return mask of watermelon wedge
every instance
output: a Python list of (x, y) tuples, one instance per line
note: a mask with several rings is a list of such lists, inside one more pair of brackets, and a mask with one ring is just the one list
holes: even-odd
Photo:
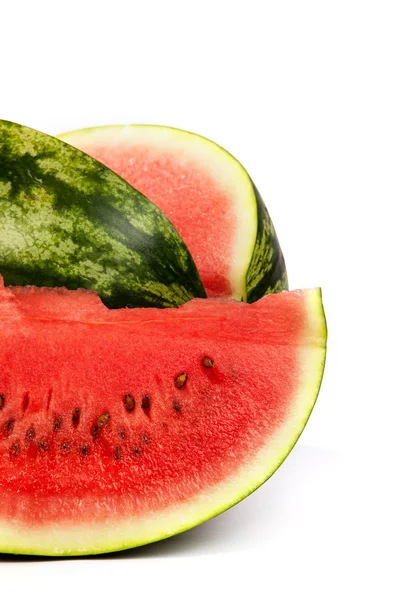
[(52, 555), (71, 555), (99, 553), (133, 547), (174, 535), (219, 514), (251, 493), (277, 469), (297, 440), (311, 412), (319, 390), (325, 359), (326, 329), (320, 289), (270, 294), (252, 305), (228, 300), (195, 299), (180, 307), (168, 309), (143, 308), (108, 310), (93, 291), (25, 287), (7, 288), (0, 282), (0, 547), (0, 552)]
[(183, 241), (162, 211), (115, 173), (94, 159), (58, 139), (18, 124), (0, 120), (0, 269), (6, 284), (95, 289), (110, 309), (128, 306), (153, 306), (164, 307), (177, 306), (195, 297), (205, 297), (205, 292), (196, 267)]
[(174, 128), (146, 125), (130, 125), (90, 128), (62, 134), (60, 138), (94, 157), (119, 174), (158, 206), (172, 222), (186, 244), (197, 266), (208, 297), (228, 297), (253, 303), (267, 293), (287, 290), (287, 277), (284, 260), (272, 222), (261, 196), (244, 168), (232, 155), (215, 143), (201, 136)]

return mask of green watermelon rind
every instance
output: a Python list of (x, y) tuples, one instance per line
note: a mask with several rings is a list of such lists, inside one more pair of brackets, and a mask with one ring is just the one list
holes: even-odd
[(194, 149), (193, 155), (198, 151), (202, 167), (211, 170), (214, 177), (230, 187), (230, 192), (237, 214), (237, 223), (238, 229), (233, 247), (232, 266), (230, 276), (233, 298), (252, 303), (269, 293), (276, 293), (288, 289), (288, 278), (284, 259), (274, 227), (266, 206), (260, 194), (243, 165), (226, 149), (206, 137), (181, 129), (159, 125), (136, 124), (132, 125), (114, 125), (85, 128), (61, 134), (57, 137), (80, 148), (80, 142), (87, 142), (91, 139), (95, 142), (99, 141), (110, 145), (129, 144), (136, 132), (155, 132), (159, 137), (156, 141), (168, 148), (167, 139), (183, 144), (183, 158), (187, 159), (190, 149)]
[(132, 306), (176, 307), (195, 297), (205, 297), (205, 292), (196, 267), (190, 254), (178, 233), (162, 211), (119, 176), (94, 159), (58, 139), (18, 124), (0, 120), (0, 270), (7, 285), (66, 286), (70, 289), (84, 288), (95, 290), (109, 308)]
[(253, 303), (268, 293), (278, 293), (282, 291), (288, 290), (288, 278), (284, 258), (279, 243), (275, 229), (263, 200), (259, 192), (253, 182), (253, 191), (256, 199), (257, 207), (257, 236), (250, 264), (246, 274), (246, 289), (247, 293), (246, 302)]
[[(241, 501), (253, 492), (269, 479), (287, 457), (297, 442), (309, 418), (319, 393), (325, 365), (327, 332), (321, 289), (306, 290), (307, 313), (306, 326), (303, 337), (299, 342), (299, 350), (303, 355), (300, 361), (302, 378), (293, 400), (289, 417), (280, 430), (269, 439), (264, 447), (260, 449), (252, 462), (242, 466), (236, 474), (212, 489), (204, 490), (204, 495), (181, 504), (174, 509), (152, 515), (146, 519), (122, 519), (110, 522), (99, 528), (97, 539), (93, 539), (95, 527), (74, 525), (65, 526), (54, 524), (46, 528), (26, 529), (20, 533), (15, 531), (12, 524), (0, 524), (0, 552), (21, 554), (57, 556), (91, 555), (124, 550), (165, 539), (194, 527), (220, 514)], [(85, 531), (89, 541), (85, 542)]]

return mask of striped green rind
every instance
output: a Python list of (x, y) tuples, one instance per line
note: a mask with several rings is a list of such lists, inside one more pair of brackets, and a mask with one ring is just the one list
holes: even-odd
[(158, 208), (119, 176), (94, 159), (60, 140), (21, 125), (0, 120), (0, 271), (7, 285), (65, 286), (71, 289), (83, 288), (96, 290), (105, 304), (111, 308), (127, 306), (175, 307), (195, 297), (205, 297), (204, 289), (192, 258), (184, 243), (170, 222)]
[(253, 188), (257, 206), (257, 233), (253, 252), (248, 270), (246, 276), (247, 302), (251, 303), (256, 301), (268, 293), (277, 293), (288, 289), (288, 280), (284, 258), (279, 243), (274, 227), (264, 202), (257, 188), (253, 182)]
[[(254, 302), (269, 293), (279, 292), (288, 289), (288, 278), (283, 254), (271, 219), (265, 204), (249, 175), (240, 162), (225, 149), (209, 139), (194, 133), (166, 126), (133, 124), (92, 127), (64, 133), (58, 136), (65, 141), (77, 147), (90, 152), (97, 148), (109, 148), (110, 154), (123, 148), (142, 146), (168, 152), (185, 162), (189, 160), (201, 170), (208, 174), (229, 196), (233, 213), (236, 218), (236, 230), (232, 244), (229, 275), (232, 292), (231, 298), (248, 302)], [(182, 205), (182, 217), (190, 221), (190, 214), (185, 213), (185, 206)], [(194, 229), (198, 225), (193, 223)], [(196, 250), (191, 249), (194, 255)], [(179, 228), (177, 221), (175, 225)]]

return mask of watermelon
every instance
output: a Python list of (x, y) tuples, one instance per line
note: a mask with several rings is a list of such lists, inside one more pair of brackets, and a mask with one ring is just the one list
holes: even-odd
[(244, 168), (231, 154), (210, 140), (192, 133), (167, 127), (143, 125), (100, 127), (74, 131), (59, 136), (65, 141), (91, 155), (115, 171), (159, 206), (175, 226), (192, 254), (209, 297), (228, 297), (253, 303), (267, 293), (283, 291), (288, 285), (284, 259), (272, 222), (260, 194)]
[(194, 299), (178, 308), (140, 308), (109, 310), (93, 291), (25, 287), (5, 287), (0, 283), (0, 552), (52, 555), (74, 555), (106, 552), (137, 546), (176, 534), (219, 514), (251, 493), (273, 473), (289, 453), (303, 429), (316, 400), (324, 368), (326, 332), (320, 289), (269, 294), (251, 305), (231, 300)]
[(171, 307), (180, 305), (194, 297), (205, 297), (205, 292), (193, 260), (181, 238), (163, 212), (120, 177), (92, 158), (60, 140), (14, 123), (0, 120), (0, 270), (7, 284), (23, 285), (27, 284), (94, 289), (108, 307), (141, 306)]

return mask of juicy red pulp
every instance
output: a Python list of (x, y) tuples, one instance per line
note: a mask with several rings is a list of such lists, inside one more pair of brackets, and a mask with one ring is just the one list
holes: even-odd
[(302, 331), (304, 316), (304, 302), (300, 294), (290, 293), (269, 296), (252, 305), (225, 301), (195, 300), (177, 309), (129, 309), (110, 311), (94, 295), (84, 292), (11, 290), (3, 288), (0, 292), (0, 324), (2, 339), (0, 356), (0, 518), (12, 518), (37, 523), (74, 519), (96, 521), (111, 515), (138, 515), (172, 506), (206, 491), (249, 461), (283, 421), (298, 379), (298, 359), (296, 343)]

